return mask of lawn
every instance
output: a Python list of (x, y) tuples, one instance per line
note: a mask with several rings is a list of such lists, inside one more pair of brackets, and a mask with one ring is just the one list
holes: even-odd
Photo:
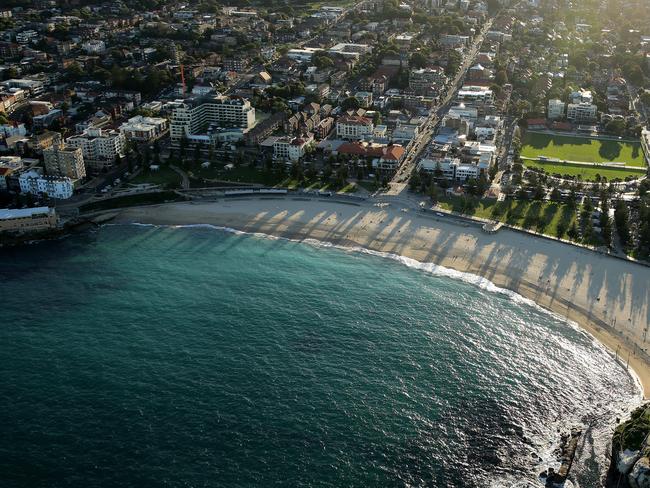
[(555, 174), (575, 176), (580, 176), (584, 181), (591, 180), (595, 180), (597, 174), (610, 180), (617, 178), (623, 180), (628, 176), (637, 178), (645, 174), (646, 168), (631, 169), (604, 167), (599, 165), (589, 166), (567, 163), (557, 163), (545, 162), (537, 160), (524, 160), (523, 163), (526, 167), (533, 168), (540, 168), (552, 175)]
[(441, 208), (481, 218), (497, 220), (516, 226), (542, 233), (555, 237), (559, 235), (558, 226), (562, 231), (562, 237), (566, 239), (566, 232), (577, 217), (576, 209), (570, 205), (553, 202), (510, 200), (499, 202), (495, 200), (479, 199), (472, 197), (445, 197), (439, 199), (438, 204)]
[(147, 168), (143, 168), (141, 172), (135, 177), (129, 181), (129, 183), (136, 184), (150, 183), (151, 184), (160, 185), (164, 188), (181, 188), (182, 177), (167, 165), (161, 165), (158, 171), (151, 171)]
[(214, 163), (208, 168), (202, 168), (191, 171), (191, 183), (193, 187), (211, 186), (202, 181), (205, 179), (245, 184), (257, 184), (269, 186), (274, 186), (283, 181), (287, 177), (276, 173), (244, 165), (236, 166), (230, 169), (225, 169), (223, 165)]
[(601, 140), (579, 137), (564, 136), (527, 132), (522, 143), (521, 157), (536, 159), (541, 156), (562, 160), (571, 161), (599, 163), (610, 162), (621, 162), (628, 166), (646, 167), (643, 151), (640, 143), (623, 141)]
[(213, 186), (217, 184), (208, 180), (246, 184), (258, 184), (268, 186), (274, 186), (292, 189), (296, 189), (302, 187), (313, 190), (334, 191), (341, 191), (345, 193), (352, 193), (357, 191), (357, 185), (353, 183), (348, 184), (342, 188), (337, 186), (333, 183), (323, 183), (320, 179), (306, 180), (299, 181), (289, 176), (286, 172), (282, 174), (276, 167), (271, 171), (264, 169), (257, 168), (246, 165), (236, 166), (231, 169), (225, 169), (223, 165), (215, 163), (208, 168), (203, 168), (192, 170), (190, 174), (192, 187)]

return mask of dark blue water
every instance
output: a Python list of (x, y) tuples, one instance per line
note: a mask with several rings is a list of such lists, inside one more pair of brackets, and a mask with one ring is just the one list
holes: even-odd
[(235, 235), (207, 228), (159, 228), (128, 226), (104, 228), (98, 232), (1, 252), (0, 401), (0, 487), (253, 486), (512, 486), (513, 481), (531, 479), (551, 459), (559, 428), (582, 425), (590, 429), (575, 475), (581, 486), (596, 486), (613, 418), (637, 400), (638, 390), (627, 372), (591, 338), (562, 321), (513, 297), (453, 279), (414, 269), (387, 258), (291, 242)]

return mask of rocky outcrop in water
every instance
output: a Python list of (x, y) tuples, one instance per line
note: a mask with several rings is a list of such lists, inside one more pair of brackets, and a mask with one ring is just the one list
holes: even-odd
[(545, 480), (545, 487), (561, 486), (566, 480), (574, 460), (579, 439), (582, 433), (580, 429), (574, 428), (569, 432), (561, 434), (561, 441), (557, 453), (558, 459), (561, 463), (560, 468), (556, 471), (552, 468), (548, 468), (547, 472), (541, 474), (541, 478)]
[(611, 461), (606, 484), (606, 488), (650, 488), (650, 443), (648, 438), (650, 433), (650, 403), (640, 407), (633, 412), (630, 419), (617, 427), (613, 437)]

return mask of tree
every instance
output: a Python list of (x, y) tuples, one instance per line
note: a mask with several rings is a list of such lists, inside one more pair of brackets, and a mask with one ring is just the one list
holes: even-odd
[(502, 86), (508, 83), (508, 78), (507, 74), (505, 70), (499, 70), (495, 75), (495, 83), (500, 86)]
[(600, 217), (599, 221), (601, 229), (601, 233), (604, 243), (607, 247), (611, 247), (611, 239), (612, 235), (611, 220), (609, 216), (609, 207), (608, 196), (606, 191), (602, 191), (600, 196), (601, 202), (601, 210)]
[(351, 110), (355, 110), (359, 109), (361, 105), (360, 104), (359, 100), (354, 97), (348, 97), (341, 103), (341, 107), (346, 111)]
[(438, 192), (438, 188), (433, 184), (431, 184), (428, 188), (427, 193), (433, 202), (436, 203), (438, 200), (439, 196)]
[(625, 131), (626, 126), (625, 121), (621, 120), (613, 120), (608, 122), (606, 126), (606, 131), (612, 134), (616, 135), (621, 136)]
[(412, 68), (418, 69), (426, 67), (428, 63), (428, 60), (426, 56), (420, 52), (415, 52), (411, 57), (409, 62), (409, 66), (414, 67)]
[(561, 194), (558, 188), (556, 187), (554, 187), (551, 192), (550, 195), (550, 197), (551, 201), (555, 202), (559, 202), (561, 199)]
[(618, 234), (622, 245), (626, 249), (628, 248), (631, 242), (628, 207), (623, 200), (618, 200), (617, 205), (616, 203), (614, 218)]
[(411, 191), (417, 191), (420, 187), (421, 183), (421, 179), (420, 174), (417, 170), (414, 170), (409, 180), (409, 184)]
[(640, 100), (645, 106), (650, 107), (650, 92), (646, 91), (645, 91), (639, 96)]
[(323, 183), (327, 183), (329, 182), (332, 175), (332, 169), (331, 165), (327, 164), (323, 169), (322, 178)]

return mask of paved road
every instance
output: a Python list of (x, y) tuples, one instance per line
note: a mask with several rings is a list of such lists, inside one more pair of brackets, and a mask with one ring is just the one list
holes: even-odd
[(446, 95), (437, 106), (431, 109), (430, 114), (423, 130), (410, 146), (411, 148), (405, 159), (393, 178), (390, 185), (390, 189), (386, 194), (395, 195), (402, 193), (406, 187), (407, 182), (421, 154), (427, 146), (432, 137), (437, 129), (437, 126), (443, 116), (449, 109), (457, 92), (461, 87), (467, 72), (476, 58), (483, 41), (485, 35), (493, 23), (493, 19), (489, 19), (486, 23), (479, 34), (475, 38), (470, 49), (465, 55), (464, 60), (455, 77), (448, 89)]
[(185, 171), (178, 167), (172, 164), (169, 164), (170, 168), (182, 177), (182, 183), (181, 185), (183, 189), (189, 189), (190, 187), (190, 182), (188, 174)]

